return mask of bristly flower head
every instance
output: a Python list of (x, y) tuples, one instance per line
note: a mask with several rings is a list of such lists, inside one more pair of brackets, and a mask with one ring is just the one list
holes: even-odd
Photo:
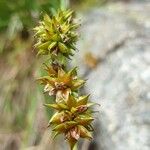
[(51, 57), (55, 57), (59, 55), (61, 55), (69, 58), (70, 55), (73, 55), (73, 50), (75, 50), (76, 49), (74, 45), (76, 43), (77, 39), (78, 35), (77, 37), (76, 29), (78, 28), (78, 24), (74, 23), (73, 22), (73, 11), (68, 10), (66, 11), (59, 11), (57, 15), (55, 16), (49, 17), (46, 13), (44, 16), (43, 21), (40, 22), (40, 25), (34, 28), (35, 32), (35, 36), (37, 40), (37, 42), (35, 45), (38, 51), (38, 55), (51, 55)]
[(56, 101), (58, 101), (62, 98), (67, 98), (70, 93), (77, 90), (78, 89), (85, 83), (85, 81), (78, 78), (77, 79), (76, 68), (73, 69), (67, 72), (65, 72), (62, 68), (58, 69), (57, 75), (56, 73), (54, 76), (53, 72), (55, 73), (53, 69), (53, 71), (52, 71), (51, 67), (47, 68), (47, 72), (50, 73), (50, 70), (52, 74), (50, 75), (44, 76), (40, 78), (37, 80), (41, 82), (41, 84), (45, 85), (44, 92), (48, 92), (51, 97), (52, 95), (56, 96)]
[(93, 118), (91, 107), (93, 104), (88, 101), (89, 95), (84, 96), (80, 96), (78, 90), (84, 85), (85, 81), (79, 78), (77, 74), (77, 69), (76, 67), (68, 71), (66, 65), (67, 58), (73, 55), (73, 51), (76, 49), (75, 45), (77, 38), (76, 30), (78, 26), (77, 24), (73, 23), (73, 11), (68, 10), (66, 11), (59, 11), (57, 15), (49, 17), (48, 15), (44, 15), (43, 21), (41, 21), (39, 26), (33, 29), (36, 31), (35, 35), (37, 42), (35, 45), (38, 51), (37, 54), (40, 55), (48, 55), (51, 60), (49, 65), (45, 65), (44, 69), (46, 70), (47, 74), (37, 79), (40, 83), (44, 85), (44, 93), (47, 93), (55, 98), (54, 104), (45, 104), (47, 107), (52, 108), (56, 111), (50, 120), (48, 126), (51, 126), (53, 131), (55, 132), (55, 136), (61, 134), (65, 134), (65, 139), (69, 142), (71, 150), (72, 150), (74, 146), (79, 139), (79, 138), (83, 138), (92, 139), (92, 135), (91, 132), (93, 128), (91, 124), (94, 119)]
[(92, 116), (92, 112), (90, 109), (90, 107), (94, 104), (89, 102), (88, 101), (89, 95), (85, 96), (74, 97), (74, 96), (69, 94), (68, 98), (62, 100), (61, 102), (52, 104), (45, 104), (46, 106), (54, 109), (57, 110), (57, 111), (50, 120), (48, 126), (52, 126), (53, 130), (56, 134), (54, 135), (64, 134), (71, 147), (75, 147), (74, 146), (79, 139), (79, 138), (83, 138), (92, 139), (91, 131), (93, 130), (92, 125), (91, 127), (91, 122), (94, 120)]

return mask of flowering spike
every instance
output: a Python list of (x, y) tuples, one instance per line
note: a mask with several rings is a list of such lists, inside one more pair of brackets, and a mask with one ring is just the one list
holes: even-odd
[(74, 50), (74, 45), (77, 40), (77, 35), (75, 32), (78, 27), (78, 25), (72, 22), (73, 12), (73, 11), (68, 10), (66, 11), (59, 11), (57, 15), (55, 16), (49, 17), (46, 13), (43, 18), (43, 21), (40, 22), (39, 26), (34, 28), (35, 34), (35, 36), (38, 42), (38, 44), (35, 44), (36, 49), (37, 48), (39, 56), (40, 55), (51, 55), (51, 56), (55, 54), (56, 55), (60, 54), (65, 57), (67, 57), (70, 55), (72, 55), (72, 51)]
[(71, 150), (72, 150), (74, 146), (80, 138), (92, 139), (91, 131), (93, 131), (93, 128), (91, 124), (94, 119), (92, 113), (91, 107), (95, 104), (88, 101), (90, 95), (86, 95), (80, 96), (78, 90), (85, 84), (86, 80), (80, 79), (77, 73), (77, 67), (74, 68), (68, 71), (66, 66), (67, 62), (73, 55), (73, 53), (76, 49), (75, 45), (78, 37), (76, 30), (79, 25), (74, 23), (73, 16), (73, 11), (69, 10), (65, 11), (60, 11), (54, 16), (49, 17), (47, 14), (44, 15), (42, 20), (37, 27), (34, 28), (35, 34), (35, 38), (37, 39), (37, 43), (33, 46), (37, 49), (37, 55), (48, 55), (50, 59), (50, 64), (44, 64), (44, 70), (46, 71), (46, 75), (41, 77), (37, 79), (44, 87), (44, 93), (48, 93), (50, 97), (51, 96), (55, 96), (55, 100), (53, 104), (44, 104), (46, 107), (54, 109), (56, 111), (50, 119), (48, 125), (51, 127), (55, 137), (60, 134), (64, 134), (65, 138), (68, 142), (70, 146)]

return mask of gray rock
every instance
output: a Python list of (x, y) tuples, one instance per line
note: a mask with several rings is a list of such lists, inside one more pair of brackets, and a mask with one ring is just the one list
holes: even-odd
[(150, 54), (149, 50), (150, 48), (150, 42), (146, 42), (146, 38), (137, 38), (128, 42), (116, 52), (107, 57), (105, 61), (93, 72), (89, 75), (89, 79), (87, 85), (87, 92), (91, 92), (92, 98), (96, 102), (101, 104), (100, 115), (96, 115), (99, 120), (101, 126), (100, 130), (104, 134), (96, 136), (105, 142), (100, 142), (100, 146), (105, 150), (123, 150), (127, 149), (132, 150), (148, 150), (150, 147), (149, 143), (150, 139), (150, 133), (149, 135), (150, 127), (150, 117), (149, 119), (150, 111), (150, 60), (149, 62)]
[[(85, 75), (88, 79), (86, 87), (86, 92), (91, 94), (91, 99), (96, 102), (101, 104), (100, 111), (96, 116), (96, 122), (95, 126), (96, 132), (95, 137), (95, 141), (98, 145), (98, 150), (150, 150), (150, 76), (150, 16), (149, 18), (150, 12), (149, 2), (145, 3), (124, 5), (116, 3), (117, 9), (119, 5), (121, 9), (114, 10), (115, 6), (114, 4), (113, 7), (109, 6), (107, 8), (94, 10), (85, 15), (85, 19), (81, 28), (81, 33), (83, 40), (78, 43), (78, 47), (82, 51), (76, 55), (73, 62), (80, 67), (82, 72), (81, 75)], [(95, 56), (101, 60), (96, 69), (90, 70), (88, 68), (83, 61), (84, 54), (87, 50), (92, 52)], [(135, 17), (132, 16), (136, 13)]]

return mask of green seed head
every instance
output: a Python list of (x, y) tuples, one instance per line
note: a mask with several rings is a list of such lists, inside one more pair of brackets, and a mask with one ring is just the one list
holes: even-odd
[(35, 37), (37, 41), (35, 45), (38, 55), (48, 55), (50, 59), (50, 65), (44, 64), (44, 69), (47, 74), (37, 79), (40, 83), (44, 85), (44, 93), (48, 93), (50, 97), (51, 96), (55, 97), (54, 103), (50, 104), (45, 104), (46, 107), (54, 109), (55, 111), (54, 115), (49, 119), (48, 127), (50, 126), (55, 134), (55, 137), (60, 134), (64, 134), (65, 138), (69, 143), (71, 150), (80, 138), (92, 139), (91, 133), (93, 129), (91, 124), (94, 119), (92, 113), (91, 106), (93, 106), (93, 103), (89, 102), (89, 95), (79, 96), (78, 90), (85, 84), (85, 80), (80, 79), (77, 75), (77, 69), (76, 67), (68, 71), (67, 72), (66, 65), (66, 59), (73, 55), (73, 51), (76, 50), (75, 45), (78, 36), (76, 30), (79, 25), (73, 22), (73, 11), (67, 10), (65, 11), (60, 11), (54, 16), (49, 17), (46, 13), (43, 18), (43, 19), (38, 26), (34, 28), (35, 33)]
[(62, 134), (64, 134), (67, 140), (71, 146), (75, 146), (73, 145), (80, 139), (78, 138), (83, 138), (92, 139), (91, 130), (90, 131), (91, 125), (91, 124), (94, 119), (92, 116), (92, 112), (89, 110), (91, 109), (88, 101), (89, 95), (85, 96), (75, 97), (73, 95), (69, 95), (68, 98), (64, 99), (62, 99), (62, 101), (55, 104), (44, 104), (48, 107), (57, 110), (57, 111), (52, 117), (49, 122), (48, 126), (51, 126), (53, 129), (57, 134), (57, 135)]
[(69, 58), (70, 54), (71, 56), (73, 55), (73, 51), (77, 49), (75, 48), (74, 44), (76, 43), (78, 35), (77, 36), (76, 29), (78, 28), (78, 24), (74, 23), (73, 20), (73, 11), (67, 10), (65, 11), (59, 11), (57, 15), (49, 17), (46, 13), (43, 18), (43, 19), (38, 26), (34, 28), (35, 34), (36, 40), (37, 38), (37, 43), (35, 44), (35, 48), (36, 48), (38, 52), (37, 54), (40, 55), (51, 55), (52, 58), (56, 58), (56, 56), (61, 55), (65, 57)]

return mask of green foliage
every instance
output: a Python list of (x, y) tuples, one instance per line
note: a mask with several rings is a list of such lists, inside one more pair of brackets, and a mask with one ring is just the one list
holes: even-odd
[(12, 0), (14, 1), (8, 0), (1, 0), (0, 3), (0, 31), (1, 31), (7, 28), (10, 22), (11, 23), (12, 16), (18, 16), (19, 19), (22, 23), (23, 27), (30, 27), (34, 26), (36, 19), (38, 19), (40, 13), (42, 12), (46, 12), (49, 14), (56, 11), (58, 9), (62, 7), (66, 7), (65, 4), (67, 4), (67, 0), (47, 0), (43, 1), (35, 0)]
[[(25, 146), (29, 145), (29, 143), (31, 136), (35, 136), (35, 138), (39, 138), (33, 130), (34, 124), (37, 118), (36, 115), (40, 99), (39, 97), (45, 98), (45, 102), (49, 104), (50, 100), (46, 98), (40, 93), (35, 88), (35, 83), (33, 80), (34, 69), (36, 68), (36, 63), (33, 58), (34, 58), (33, 47), (33, 41), (30, 37), (32, 31), (31, 27), (32, 28), (40, 17), (42, 13), (46, 12), (51, 15), (53, 13), (58, 9), (65, 6), (65, 0), (43, 0), (45, 1), (37, 0), (0, 0), (0, 58), (1, 62), (0, 63), (1, 67), (0, 68), (1, 78), (0, 83), (1, 87), (0, 94), (0, 114), (1, 112), (0, 121), (0, 131), (5, 131), (12, 134), (17, 133), (21, 134), (22, 138), (21, 143)], [(48, 116), (53, 112), (48, 108)]]
[(71, 0), (70, 2), (72, 7), (75, 9), (82, 9), (82, 11), (85, 10), (87, 11), (87, 9), (94, 7), (102, 6), (108, 2), (110, 1), (114, 1), (112, 0)]

